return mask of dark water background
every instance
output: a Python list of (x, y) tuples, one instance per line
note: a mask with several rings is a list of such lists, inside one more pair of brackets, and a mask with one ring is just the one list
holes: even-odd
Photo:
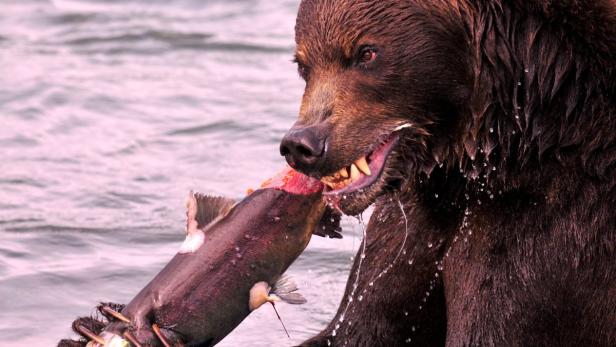
[[(128, 302), (177, 251), (183, 237), (184, 201), (189, 189), (241, 198), (247, 188), (254, 186), (283, 167), (277, 143), (296, 116), (303, 86), (292, 63), (293, 29), (298, 0), (281, 0), (0, 0), (0, 346), (53, 346), (59, 338), (71, 336), (70, 323), (76, 316), (91, 314), (97, 301)], [(357, 222), (346, 220), (344, 241), (313, 239), (308, 249), (291, 268), (309, 302), (302, 306), (278, 305), (293, 338), (289, 342), (269, 306), (252, 313), (220, 346), (288, 346), (316, 333), (332, 318), (341, 297), (353, 253), (359, 243)]]

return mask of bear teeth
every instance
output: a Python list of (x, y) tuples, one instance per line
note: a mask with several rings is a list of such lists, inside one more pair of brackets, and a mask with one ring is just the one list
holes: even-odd
[(368, 176), (372, 174), (367, 160), (365, 156), (357, 160), (349, 166), (341, 169), (332, 175), (323, 177), (321, 180), (323, 183), (333, 190), (341, 189), (361, 179), (363, 175)]

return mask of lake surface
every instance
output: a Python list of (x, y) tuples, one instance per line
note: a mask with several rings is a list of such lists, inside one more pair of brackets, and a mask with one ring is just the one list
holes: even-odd
[[(247, 190), (281, 169), (285, 163), (278, 153), (279, 140), (296, 118), (303, 87), (291, 61), (294, 46), (293, 30), (298, 1), (244, 0), (54, 0), (1, 0), (0, 5), (0, 346), (54, 346), (60, 338), (72, 336), (69, 325), (76, 316), (92, 314), (97, 301), (127, 302), (170, 260), (183, 240), (184, 202), (189, 189), (241, 199)], [(318, 332), (335, 315), (359, 240), (360, 228), (354, 219), (345, 219), (344, 240), (313, 239), (307, 250), (290, 270), (309, 302), (302, 306), (278, 305), (293, 340), (288, 340), (270, 307), (264, 307), (247, 318), (220, 346), (290, 346)]]

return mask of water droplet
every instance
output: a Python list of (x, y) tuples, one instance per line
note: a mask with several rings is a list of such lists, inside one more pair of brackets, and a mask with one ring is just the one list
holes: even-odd
[(433, 244), (432, 243), (428, 243), (428, 248), (432, 248), (433, 246)]
[(408, 264), (411, 265), (413, 264), (414, 260), (415, 259), (410, 259), (409, 261), (408, 259)]
[(440, 196), (438, 194), (434, 194), (435, 198), (438, 198)]
[(336, 324), (335, 328), (336, 330), (340, 328), (340, 325), (338, 324)]
[(366, 254), (364, 253), (361, 254), (361, 259), (365, 259), (366, 258)]
[(274, 217), (273, 218), (274, 223), (275, 222), (278, 222), (282, 219), (280, 217), (276, 216)]
[(439, 273), (437, 273), (439, 272), (435, 273), (435, 278), (438, 278), (439, 277)]
[(336, 335), (336, 330), (333, 330), (332, 332), (332, 336), (335, 337)]
[(516, 132), (514, 129), (511, 133), (513, 134), (511, 135), (515, 135), (516, 133)]
[(328, 338), (327, 340), (327, 345), (330, 346), (331, 346), (331, 342)]
[(410, 343), (411, 342), (411, 338), (407, 338), (405, 341), (406, 343)]
[(374, 282), (370, 282), (369, 285), (371, 288), (374, 284)]
[(412, 326), (411, 329), (414, 333), (416, 331), (416, 327), (414, 326)]
[(345, 199), (347, 199), (347, 195), (343, 195), (343, 199), (347, 200)]
[(490, 194), (490, 199), (494, 199), (494, 195), (492, 194)]
[(348, 297), (348, 301), (351, 302), (353, 301), (353, 299), (352, 295), (349, 295)]
[(359, 295), (358, 297), (358, 301), (362, 301), (363, 299), (363, 295)]
[(235, 246), (235, 251), (239, 252), (240, 251), (240, 247), (239, 246)]
[(524, 69), (524, 72), (527, 73), (530, 71), (528, 69)]
[(520, 86), (521, 86), (522, 83), (521, 82), (517, 82), (517, 85)]
[(408, 314), (408, 311), (404, 311), (404, 315), (407, 316), (408, 316), (409, 312)]

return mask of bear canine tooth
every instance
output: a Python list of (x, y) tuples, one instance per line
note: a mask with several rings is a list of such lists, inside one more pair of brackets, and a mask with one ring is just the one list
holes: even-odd
[(340, 176), (344, 178), (348, 178), (349, 176), (349, 175), (348, 171), (346, 167), (343, 168), (338, 172)]
[(409, 128), (413, 126), (412, 125), (411, 123), (405, 123), (397, 127), (393, 130), (395, 132), (401, 130), (405, 128)]
[(360, 174), (361, 175), (359, 170), (355, 164), (352, 164), (351, 167), (351, 171), (350, 169), (351, 175), (351, 181), (353, 182), (360, 178)]
[(368, 176), (372, 175), (371, 174), (371, 171), (368, 164), (365, 156), (359, 159), (354, 163), (361, 172)]

